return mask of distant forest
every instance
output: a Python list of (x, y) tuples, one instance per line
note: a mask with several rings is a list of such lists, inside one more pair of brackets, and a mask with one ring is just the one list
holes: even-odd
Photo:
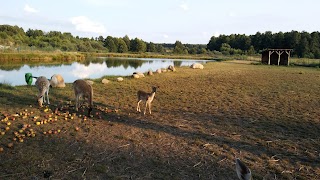
[(108, 52), (127, 53), (127, 52), (138, 53), (151, 52), (164, 54), (168, 53), (175, 54), (206, 54), (239, 55), (253, 55), (261, 52), (262, 50), (270, 48), (280, 48), (293, 49), (292, 55), (301, 58), (320, 58), (320, 32), (314, 32), (311, 33), (294, 31), (273, 33), (270, 30), (263, 33), (258, 32), (254, 35), (235, 34), (227, 35), (221, 35), (217, 37), (212, 36), (207, 44), (183, 44), (178, 40), (173, 44), (162, 44), (151, 42), (146, 42), (138, 38), (131, 39), (126, 35), (123, 37), (101, 36), (93, 38), (74, 36), (70, 33), (55, 31), (45, 32), (41, 30), (33, 29), (29, 29), (25, 32), (23, 28), (16, 26), (4, 25), (0, 25), (0, 52), (7, 51), (39, 50), (44, 51), (68, 51), (91, 52), (99, 52), (104, 53)]

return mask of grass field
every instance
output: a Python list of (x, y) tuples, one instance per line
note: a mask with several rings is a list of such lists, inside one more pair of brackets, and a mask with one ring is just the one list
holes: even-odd
[(0, 62), (1, 64), (5, 63), (9, 63), (34, 62), (43, 62), (41, 63), (48, 62), (46, 63), (55, 62), (59, 62), (84, 61), (85, 59), (85, 55), (81, 53), (73, 52), (39, 52), (36, 51), (32, 52), (7, 52), (9, 53), (4, 52), (0, 52)]
[(299, 66), (311, 67), (315, 67), (319, 68), (320, 66), (320, 59), (315, 59), (299, 58), (293, 58), (290, 60), (290, 64), (292, 65)]
[[(0, 132), (0, 146), (4, 149), (0, 154), (0, 179), (149, 179), (237, 179), (235, 168), (235, 157), (239, 157), (251, 169), (254, 179), (320, 179), (320, 68), (286, 67), (259, 65), (253, 65), (245, 61), (209, 62), (202, 71), (183, 67), (177, 68), (177, 72), (168, 72), (140, 79), (125, 78), (123, 82), (115, 82), (116, 77), (107, 77), (111, 82), (105, 85), (101, 83), (101, 79), (94, 80), (94, 104), (93, 117), (85, 117), (87, 109), (83, 108), (78, 112), (74, 111), (74, 97), (70, 83), (63, 89), (50, 89), (50, 107), (37, 108), (36, 97), (36, 88), (32, 86), (23, 86), (13, 87), (6, 85), (0, 85)], [(144, 115), (136, 112), (136, 92), (140, 90), (151, 91), (152, 84), (160, 86), (153, 102), (152, 115)]]

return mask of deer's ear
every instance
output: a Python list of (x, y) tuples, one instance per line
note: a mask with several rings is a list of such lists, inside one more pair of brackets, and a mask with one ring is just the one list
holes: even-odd
[(251, 179), (251, 175), (252, 177), (250, 169), (242, 162), (241, 163), (240, 159), (236, 158), (236, 171), (239, 178), (240, 179), (248, 180)]

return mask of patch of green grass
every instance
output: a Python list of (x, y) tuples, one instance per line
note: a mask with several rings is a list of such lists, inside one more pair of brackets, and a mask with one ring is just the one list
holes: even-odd
[(23, 61), (32, 62), (37, 62), (41, 61), (42, 62), (61, 61), (72, 61), (70, 60), (78, 61), (82, 61), (86, 58), (85, 57), (83, 54), (79, 53), (65, 52), (67, 53), (61, 52), (23, 52), (19, 53), (0, 53), (0, 62), (5, 63), (19, 62)]
[(297, 58), (294, 58), (290, 59), (290, 65), (295, 66), (313, 67), (318, 68), (320, 65), (320, 59), (312, 59), (300, 58), (302, 59)]

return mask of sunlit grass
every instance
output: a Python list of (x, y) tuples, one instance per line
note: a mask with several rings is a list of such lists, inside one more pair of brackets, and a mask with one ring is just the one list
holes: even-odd
[(83, 60), (85, 59), (85, 55), (80, 53), (64, 52), (22, 52), (18, 53), (0, 53), (0, 62), (18, 62), (22, 61), (33, 62), (42, 62), (61, 61), (72, 61), (70, 60), (76, 61)]
[(299, 66), (314, 67), (318, 67), (319, 69), (320, 65), (320, 59), (315, 59), (299, 58), (291, 58), (290, 60), (290, 64), (292, 65)]

